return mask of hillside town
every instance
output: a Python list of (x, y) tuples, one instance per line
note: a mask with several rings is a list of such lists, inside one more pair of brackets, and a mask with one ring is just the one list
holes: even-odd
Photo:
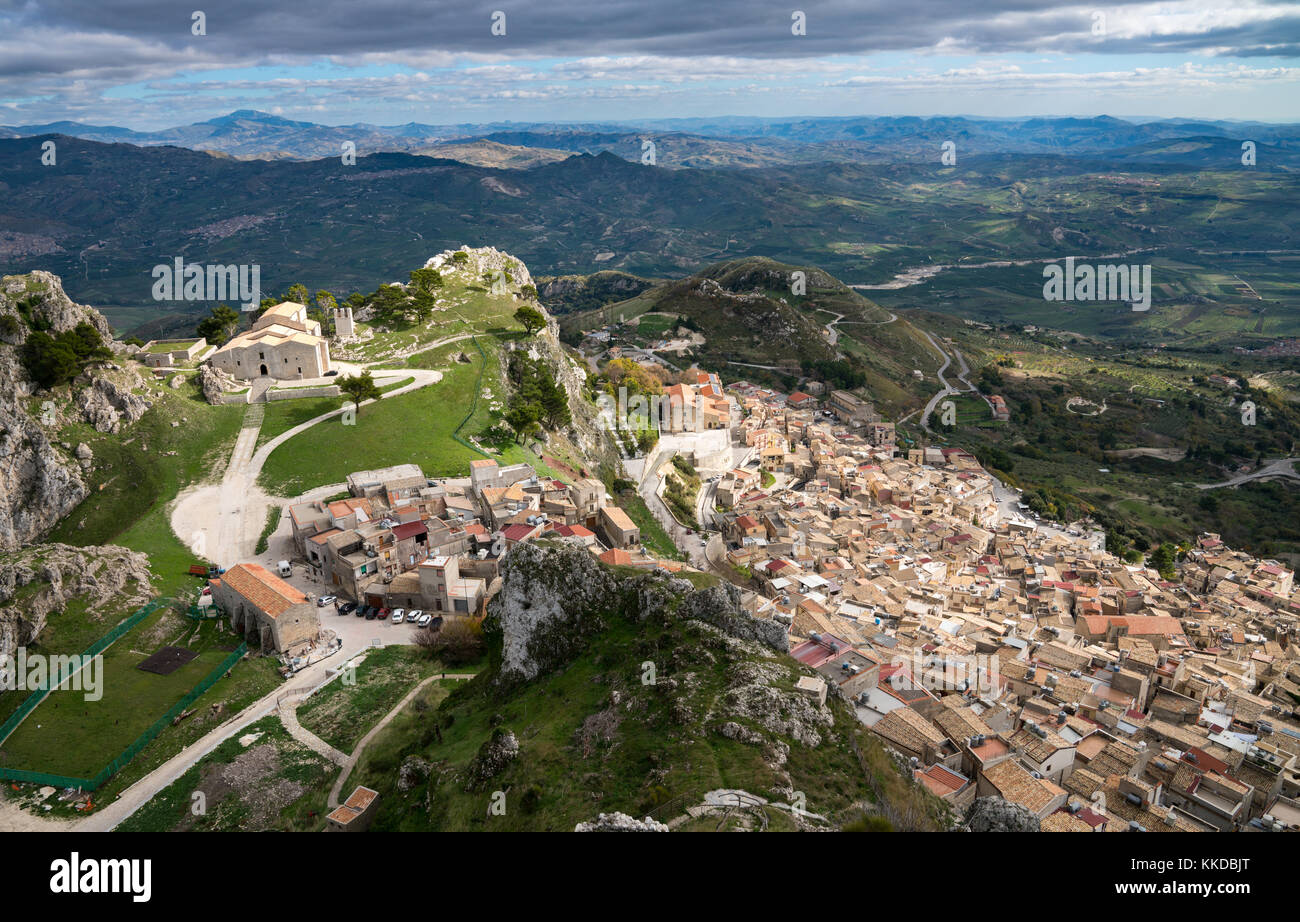
[[(1300, 665), (1293, 652), (1300, 637), (1300, 596), (1289, 568), (1226, 548), (1216, 535), (1202, 535), (1170, 578), (1107, 554), (1105, 532), (1091, 523), (1044, 523), (961, 448), (896, 448), (894, 428), (869, 403), (847, 392), (785, 394), (741, 381), (724, 388), (715, 374), (693, 369), (663, 397), (669, 406), (654, 467), (679, 454), (714, 474), (700, 493), (705, 549), (688, 564), (651, 555), (634, 524), (595, 477), (563, 481), (538, 475), (530, 465), (475, 460), (468, 478), (429, 478), (413, 463), (351, 474), (346, 496), (291, 505), (293, 563), (335, 612), (394, 620), (480, 618), (499, 586), (499, 563), (519, 543), (540, 540), (579, 544), (604, 563), (672, 571), (697, 568), (738, 584), (746, 612), (786, 627), (791, 654), (809, 670), (799, 689), (814, 697), (840, 696), (921, 784), (960, 813), (982, 796), (1010, 801), (1051, 831), (1268, 831), (1300, 827)], [(230, 618), (264, 625), (264, 645), (293, 658), (319, 646), (329, 627), (302, 591), (251, 562), (212, 579), (212, 595)], [(717, 438), (731, 439), (731, 452), (716, 452)], [(690, 442), (692, 425), (713, 441)], [(707, 412), (677, 412), (686, 400)], [(708, 444), (708, 459), (691, 448)]]
[(1051, 831), (1180, 831), (1279, 830), (1300, 828), (1300, 664), (1293, 653), (1300, 636), (1300, 598), (1290, 568), (1227, 549), (1216, 535), (1202, 535), (1172, 580), (1106, 553), (1104, 533), (1083, 522), (1065, 529), (1038, 522), (969, 453), (949, 447), (895, 451), (892, 426), (878, 421), (867, 405), (778, 393), (743, 384), (731, 387), (746, 409), (737, 438), (760, 447), (761, 470), (788, 478), (788, 487), (764, 489), (752, 468), (729, 471), (716, 491), (727, 548), (724, 565), (746, 581), (750, 612), (789, 625), (792, 655), (818, 673), (810, 694), (839, 693), (853, 702), (859, 719), (910, 765), (916, 781), (960, 809), (978, 797), (995, 796), (1022, 806)]

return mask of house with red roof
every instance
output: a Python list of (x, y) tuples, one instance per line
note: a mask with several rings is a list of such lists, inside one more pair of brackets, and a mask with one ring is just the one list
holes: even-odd
[(213, 602), (230, 621), (232, 628), (250, 639), (250, 646), (259, 647), (264, 651), (290, 652), (295, 648), (315, 642), (319, 634), (317, 607), (299, 590), (258, 564), (244, 563), (235, 565), (219, 578), (209, 581)]

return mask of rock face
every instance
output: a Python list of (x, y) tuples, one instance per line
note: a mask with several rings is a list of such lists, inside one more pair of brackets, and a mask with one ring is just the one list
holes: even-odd
[(639, 821), (623, 813), (601, 813), (595, 821), (580, 823), (575, 826), (575, 832), (670, 832), (669, 827), (652, 819), (649, 815), (643, 820)]
[(606, 270), (589, 275), (573, 275), (547, 278), (538, 281), (537, 286), (540, 298), (545, 302), (554, 306), (562, 313), (568, 310), (579, 310), (617, 301), (625, 300), (641, 293), (654, 285), (651, 281), (617, 271)]
[(733, 584), (724, 583), (695, 593), (684, 600), (681, 612), (683, 616), (711, 624), (732, 637), (756, 642), (782, 653), (789, 652), (788, 628), (778, 622), (752, 618), (740, 608), (740, 589)]
[(141, 383), (135, 372), (112, 365), (84, 375), (73, 384), (71, 402), (63, 387), (34, 403), (31, 399), (38, 390), (19, 361), (18, 348), (33, 328), (47, 329), (53, 334), (73, 329), (83, 321), (94, 327), (115, 352), (122, 353), (121, 344), (113, 343), (108, 322), (95, 309), (74, 303), (63, 290), (59, 278), (43, 270), (28, 274), (0, 278), (0, 551), (11, 550), (38, 540), (80, 503), (89, 492), (81, 471), (94, 463), (88, 454), (73, 455), (72, 449), (63, 450), (52, 441), (61, 426), (71, 419), (84, 419), (101, 432), (114, 432), (139, 418), (149, 404), (130, 390)]
[(974, 832), (1040, 832), (1040, 821), (1036, 816), (1024, 807), (997, 797), (981, 797), (973, 803), (967, 815), (967, 826)]
[(574, 548), (547, 549), (532, 542), (516, 545), (505, 558), (502, 568), (503, 581), (500, 592), (492, 600), (490, 611), (499, 623), (503, 638), (503, 660), (501, 672), (504, 678), (528, 680), (569, 660), (583, 648), (585, 637), (605, 627), (601, 611), (615, 591), (615, 578), (585, 550)]
[(227, 391), (237, 390), (239, 386), (231, 375), (206, 363), (199, 367), (197, 375), (197, 381), (206, 401), (212, 404), (220, 403), (222, 395)]
[[(19, 302), (27, 302), (27, 313), (37, 327), (59, 332), (74, 329), (81, 321), (93, 325), (107, 345), (112, 339), (111, 330), (106, 319), (93, 308), (75, 303), (65, 294), (59, 277), (46, 271), (38, 270), (25, 275), (7, 276), (0, 280), (0, 302), (8, 301), (10, 307), (15, 309)], [(0, 303), (0, 312), (5, 307)]]
[[(426, 261), (425, 268), (431, 268), (443, 271), (468, 271), (472, 280), (481, 280), (483, 273), (500, 272), (508, 274), (510, 278), (507, 283), (510, 287), (534, 284), (527, 266), (519, 259), (492, 247), (473, 248), (463, 245), (458, 251), (446, 250)], [(468, 262), (458, 265), (451, 261), (455, 252), (467, 253)]]
[(622, 581), (583, 548), (530, 542), (515, 546), (502, 562), (502, 587), (488, 608), (502, 635), (502, 677), (509, 680), (528, 680), (568, 662), (585, 647), (588, 637), (605, 628), (605, 616), (615, 609), (642, 619), (674, 610), (676, 617), (704, 622), (735, 641), (759, 644), (779, 652), (788, 652), (788, 637), (782, 624), (754, 619), (739, 607), (739, 591), (730, 585), (697, 590), (687, 581), (652, 572)]
[(101, 433), (118, 433), (124, 423), (131, 424), (138, 420), (150, 407), (150, 403), (143, 398), (131, 392), (128, 386), (121, 385), (106, 376), (97, 376), (90, 381), (89, 385), (77, 392), (74, 402), (85, 420)]
[[(30, 384), (12, 349), (0, 346), (0, 551), (11, 550), (36, 540), (79, 504), (88, 491), (78, 465), (54, 444), (39, 419), (29, 416), (24, 398), (30, 391)], [(52, 421), (57, 421), (57, 411), (51, 402), (48, 407)]]
[(466, 789), (470, 791), (481, 790), (488, 782), (506, 769), (519, 755), (520, 746), (517, 739), (512, 731), (499, 729), (480, 747), (477, 754), (468, 767)]
[(91, 616), (111, 606), (115, 611), (144, 604), (153, 595), (147, 556), (118, 546), (95, 546), (82, 548), (61, 544), (43, 544), (27, 548), (0, 563), (0, 654), (11, 654), (17, 647), (28, 644), (40, 634), (50, 617), (56, 618), (75, 599), (82, 601)]

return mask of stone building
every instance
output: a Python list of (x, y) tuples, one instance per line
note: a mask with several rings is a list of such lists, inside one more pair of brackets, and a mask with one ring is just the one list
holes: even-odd
[(359, 785), (345, 802), (328, 815), (326, 832), (364, 832), (372, 822), (377, 807), (379, 795), (376, 791)]
[(293, 302), (284, 302), (270, 308), (254, 321), (251, 329), (237, 335), (215, 352), (208, 360), (212, 366), (242, 380), (264, 377), (293, 380), (323, 377), (331, 368), (328, 341), (322, 337), (319, 322), (308, 318), (306, 306)]
[(303, 593), (258, 564), (237, 564), (219, 578), (210, 580), (213, 601), (230, 620), (232, 628), (246, 636), (254, 634), (263, 651), (286, 652), (297, 646), (315, 641), (319, 633), (318, 609)]

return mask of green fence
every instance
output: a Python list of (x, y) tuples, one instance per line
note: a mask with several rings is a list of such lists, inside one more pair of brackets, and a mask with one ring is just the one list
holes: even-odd
[(42, 688), (33, 690), (13, 714), (0, 727), (0, 746), (9, 737), (18, 726), (51, 692), (75, 673), (85, 659), (102, 653), (112, 643), (160, 608), (172, 602), (165, 598), (151, 601), (114, 627), (83, 652), (76, 668), (69, 667), (65, 675), (63, 669), (56, 675), (52, 675)]
[(485, 452), (459, 435), (462, 429), (470, 420), (476, 411), (477, 404), (482, 387), (482, 380), (486, 365), (486, 356), (481, 345), (476, 337), (470, 337), (480, 356), (480, 368), (476, 382), (474, 396), (468, 413), (452, 433), (452, 438), (459, 443), (485, 457), (491, 457)]
[[(247, 643), (242, 643), (236, 649), (102, 770), (91, 779), (75, 778), (42, 772), (0, 767), (0, 780), (51, 785), (66, 788), (79, 788), (86, 791), (93, 791), (102, 785), (133, 758), (184, 710), (209, 689), (247, 653)], [(93, 644), (83, 656), (93, 656), (103, 651), (111, 643), (170, 600), (162, 599), (150, 603), (117, 626)], [(62, 676), (31, 695), (0, 729), (1, 743), (18, 725), (66, 676)]]
[(248, 648), (244, 642), (225, 659), (188, 693), (145, 731), (117, 757), (93, 778), (88, 780), (84, 786), (87, 791), (96, 789), (127, 764), (185, 709), (210, 688), (246, 654)]

